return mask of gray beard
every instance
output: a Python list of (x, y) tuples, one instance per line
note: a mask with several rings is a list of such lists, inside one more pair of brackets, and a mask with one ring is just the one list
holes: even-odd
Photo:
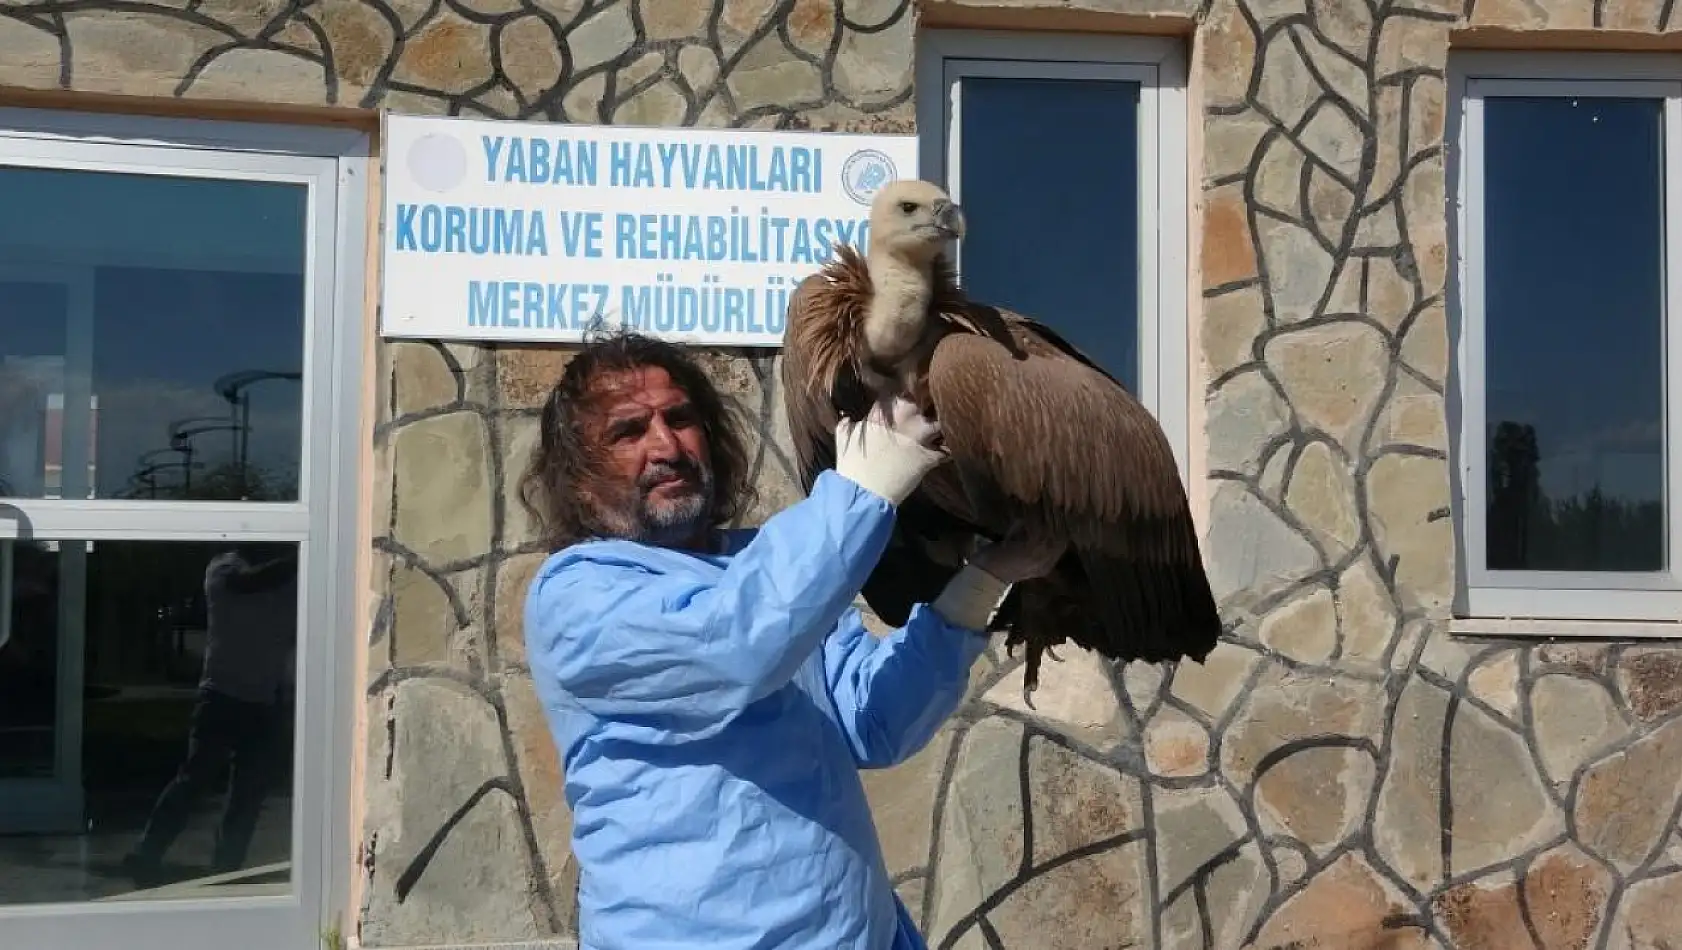
[(614, 529), (614, 533), (628, 540), (664, 547), (673, 547), (690, 541), (706, 527), (711, 518), (715, 478), (709, 466), (697, 465), (688, 471), (697, 477), (697, 491), (675, 499), (656, 501), (650, 495), (654, 482), (671, 472), (671, 468), (659, 467), (645, 474), (635, 487), (635, 496), (629, 511), (612, 513), (606, 520)]

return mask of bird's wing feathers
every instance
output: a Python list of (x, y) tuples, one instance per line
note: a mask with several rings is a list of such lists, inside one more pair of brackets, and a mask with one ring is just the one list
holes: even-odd
[[(814, 338), (830, 315), (814, 312), (826, 302), (819, 292), (826, 276), (821, 272), (806, 277), (797, 287), (788, 304), (788, 328), (782, 355), (781, 383), (784, 389), (783, 400), (803, 492), (809, 492), (819, 472), (834, 465), (834, 430), (839, 418), (832, 394), (833, 379), (822, 380), (818, 363), (825, 361), (826, 353)], [(827, 369), (833, 374), (836, 368), (832, 366)]]
[(953, 332), (938, 343), (928, 367), (929, 387), (942, 427), (943, 438), (955, 464), (983, 469), (1009, 499), (1031, 508), (1050, 525), (1068, 532), (1078, 546), (1132, 552), (1140, 543), (1162, 555), (1197, 554), (1163, 549), (1181, 547), (1183, 520), (1189, 517), (1176, 461), (1158, 423), (1129, 392), (1061, 340), (1045, 334), (1033, 322), (1007, 312), (1004, 316), (1023, 355), (1016, 356), (989, 336)]

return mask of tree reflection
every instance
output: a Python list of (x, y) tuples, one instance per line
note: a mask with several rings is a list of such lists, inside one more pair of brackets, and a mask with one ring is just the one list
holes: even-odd
[(1489, 570), (1596, 571), (1656, 571), (1664, 567), (1664, 505), (1662, 500), (1634, 500), (1609, 496), (1599, 486), (1558, 499), (1549, 497), (1541, 481), (1542, 452), (1534, 425), (1504, 420), (1497, 424), (1489, 442), (1486, 541), (1486, 562)]

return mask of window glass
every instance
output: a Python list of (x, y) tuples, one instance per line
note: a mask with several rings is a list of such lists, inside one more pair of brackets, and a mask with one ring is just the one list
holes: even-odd
[(1662, 102), (1655, 99), (1503, 97), (1483, 101), (1484, 391), (1487, 464), (1486, 566), (1492, 570), (1657, 571), (1665, 567), (1664, 208)]
[(0, 608), (0, 854), (0, 904), (47, 903), (110, 898), (212, 897), (286, 892), (290, 880), (293, 704), (298, 592), (296, 544), (0, 540)]
[(0, 335), (0, 497), (297, 500), (306, 286), (305, 263), (308, 187), (300, 184), (200, 179), (3, 167), (0, 176)]
[(960, 81), (959, 196), (971, 231), (959, 250), (963, 285), (973, 297), (1038, 319), (1080, 349), (1137, 395), (1139, 390), (1138, 125), (1139, 84), (1113, 81), (965, 76)]

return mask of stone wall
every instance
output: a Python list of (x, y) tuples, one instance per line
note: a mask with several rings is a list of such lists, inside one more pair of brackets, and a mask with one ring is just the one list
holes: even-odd
[[(1443, 628), (1453, 577), (1445, 421), (1444, 68), (1451, 30), (1463, 26), (1658, 32), (1672, 28), (1669, 0), (1068, 0), (1057, 7), (1180, 15), (1197, 22), (1206, 208), (1201, 250), (1211, 570), (1236, 629), (1203, 667), (1109, 669), (1078, 653), (1047, 669), (1036, 712), (1021, 706), (1019, 662), (991, 655), (976, 667), (971, 701), (923, 754), (868, 783), (896, 879), (935, 947), (980, 948), (1664, 948), (1681, 932), (1682, 653), (1648, 646), (1452, 640)], [(375, 526), (377, 618), (370, 633), (360, 941), (372, 946), (523, 941), (573, 933), (575, 912), (556, 757), (532, 697), (518, 626), (524, 584), (541, 556), (510, 487), (534, 435), (534, 407), (567, 356), (556, 350), (405, 343), (380, 347)], [(179, 2), (0, 1), (0, 85), (349, 106), (569, 121), (909, 131), (914, 14), (905, 0), (205, 0)], [(774, 363), (762, 355), (717, 352), (707, 361), (755, 424), (764, 513), (797, 497), (777, 419)]]

